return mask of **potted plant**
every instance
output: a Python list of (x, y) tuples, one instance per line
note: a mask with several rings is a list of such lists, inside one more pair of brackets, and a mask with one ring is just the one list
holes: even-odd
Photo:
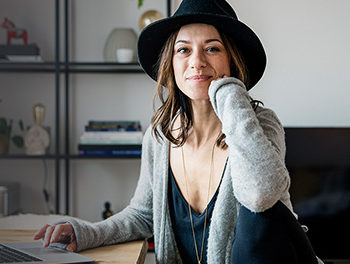
[[(10, 141), (11, 141), (19, 148), (23, 148), (24, 146), (24, 140), (23, 136), (19, 135), (15, 135), (11, 137), (11, 133), (13, 121), (12, 119), (8, 119), (1, 117), (0, 118), (0, 155), (7, 154), (9, 150)], [(22, 132), (24, 131), (24, 127), (23, 122), (24, 121), (20, 120), (18, 122), (19, 127)]]

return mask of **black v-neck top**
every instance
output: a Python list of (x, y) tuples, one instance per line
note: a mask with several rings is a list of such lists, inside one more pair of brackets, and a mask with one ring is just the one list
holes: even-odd
[[(172, 171), (169, 165), (169, 191), (168, 200), (171, 220), (177, 246), (184, 264), (191, 264), (198, 263), (194, 244), (189, 212), (188, 205), (179, 188)], [(202, 244), (205, 216), (205, 209), (200, 215), (191, 208), (193, 223), (198, 250), (198, 254), (200, 255)], [(205, 236), (202, 263), (207, 263), (207, 244), (211, 219), (212, 214), (220, 185), (226, 168), (227, 160), (226, 162), (220, 182), (219, 186), (208, 205), (207, 224), (205, 232)]]

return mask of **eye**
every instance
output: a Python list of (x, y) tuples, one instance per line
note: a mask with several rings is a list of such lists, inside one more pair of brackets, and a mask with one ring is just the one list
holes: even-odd
[(210, 52), (218, 52), (221, 50), (219, 48), (214, 46), (215, 47), (208, 47), (206, 50)]
[(185, 47), (181, 47), (177, 49), (177, 53), (179, 53), (184, 54), (189, 52), (189, 49)]

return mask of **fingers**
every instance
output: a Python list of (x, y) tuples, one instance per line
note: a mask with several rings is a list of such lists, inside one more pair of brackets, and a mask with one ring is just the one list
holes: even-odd
[(59, 242), (64, 243), (66, 244), (71, 242), (73, 237), (74, 237), (74, 231), (70, 223), (64, 223), (66, 224), (61, 224), (56, 226), (53, 233), (52, 234), (50, 242), (50, 244), (53, 243)]
[(32, 239), (37, 240), (43, 238), (44, 238), (44, 236), (46, 232), (46, 230), (50, 225), (47, 224), (43, 227), (39, 230), (39, 231), (34, 234), (34, 238)]
[(35, 233), (33, 239), (36, 240), (42, 239), (44, 240), (47, 235), (48, 228), (49, 229), (53, 226), (51, 226), (48, 224), (45, 225), (45, 226), (40, 229), (40, 230)]
[(211, 81), (211, 83), (212, 83), (223, 78), (230, 77), (226, 74), (222, 74), (224, 75), (219, 76)]
[(49, 226), (46, 230), (46, 231), (44, 239), (44, 247), (48, 247), (49, 246), (52, 234), (54, 232), (55, 226)]
[(50, 226), (51, 225), (46, 225), (42, 227), (39, 231), (34, 234), (34, 240), (37, 240), (45, 237), (46, 231)]
[(66, 247), (70, 249), (66, 250), (72, 251), (76, 250), (75, 234), (72, 226), (69, 222), (64, 224), (60, 224), (51, 226), (52, 225), (46, 225), (42, 228), (34, 235), (34, 239), (37, 240), (41, 238), (43, 239), (43, 243), (44, 247), (48, 247), (50, 244), (58, 242), (66, 244), (71, 243)]
[(77, 245), (75, 240), (67, 246), (66, 250), (71, 252), (75, 252), (77, 248)]
[(56, 225), (54, 229), (51, 236), (49, 243), (51, 244), (57, 242), (62, 241), (62, 238), (66, 236), (66, 234), (64, 232), (64, 226), (62, 225)]

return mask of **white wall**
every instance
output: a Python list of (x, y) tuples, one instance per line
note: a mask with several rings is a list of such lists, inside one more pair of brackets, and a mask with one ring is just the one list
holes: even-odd
[(231, 0), (230, 2), (236, 9), (240, 19), (252, 27), (257, 33), (261, 39), (267, 52), (268, 60), (267, 69), (263, 78), (259, 85), (253, 89), (251, 94), (255, 97), (264, 101), (266, 106), (274, 109), (285, 126), (350, 126), (350, 116), (347, 109), (348, 101), (350, 96), (349, 85), (350, 77), (349, 73), (350, 69), (350, 33), (347, 29), (350, 22), (350, 18), (347, 11), (350, 6), (350, 2), (345, 0), (326, 1), (328, 0), (288, 1), (269, 0), (265, 1), (253, 0)]
[[(241, 20), (249, 25), (260, 37), (267, 52), (268, 60), (267, 70), (258, 85), (252, 90), (251, 95), (256, 99), (262, 100), (266, 106), (274, 109), (285, 126), (350, 126), (347, 104), (350, 93), (348, 89), (350, 52), (349, 53), (350, 35), (348, 28), (350, 17), (345, 13), (350, 7), (350, 2), (345, 0), (328, 1), (324, 0), (292, 1), (264, 0), (230, 0)], [(152, 112), (151, 102), (155, 83), (143, 74), (77, 74), (72, 77), (72, 127), (71, 150), (76, 151), (77, 140), (86, 122), (90, 119), (139, 119), (145, 129), (148, 125)], [(72, 165), (72, 214), (92, 221), (99, 220), (104, 201), (111, 200), (114, 211), (120, 211), (128, 202), (133, 193), (138, 177), (140, 160), (73, 160)], [(144, 7), (140, 10), (136, 9), (137, 1), (105, 0), (101, 1), (83, 0), (73, 1), (74, 59), (81, 61), (102, 61), (104, 42), (112, 28), (120, 25), (132, 27), (137, 31), (138, 18), (143, 11), (154, 7), (165, 14), (165, 0), (144, 0)], [(47, 106), (48, 114), (44, 123), (54, 129), (54, 76), (46, 74), (2, 74), (0, 76), (0, 97), (3, 101), (0, 105), (0, 115), (15, 118), (23, 118), (26, 124), (32, 124), (31, 108), (34, 103), (41, 102)], [(49, 60), (53, 58), (54, 37), (53, 1), (25, 0), (2, 0), (0, 4), (0, 19), (6, 16), (15, 21), (17, 25), (28, 29), (30, 42), (37, 42), (41, 48), (44, 59)], [(43, 166), (41, 161), (0, 160), (0, 180), (13, 180), (22, 182), (21, 206), (24, 212), (46, 212), (40, 194), (43, 182)], [(52, 161), (50, 167), (50, 190), (52, 195), (54, 188), (54, 172)], [(5, 42), (5, 32), (0, 28), (0, 44)], [(12, 153), (21, 151), (12, 147)]]

